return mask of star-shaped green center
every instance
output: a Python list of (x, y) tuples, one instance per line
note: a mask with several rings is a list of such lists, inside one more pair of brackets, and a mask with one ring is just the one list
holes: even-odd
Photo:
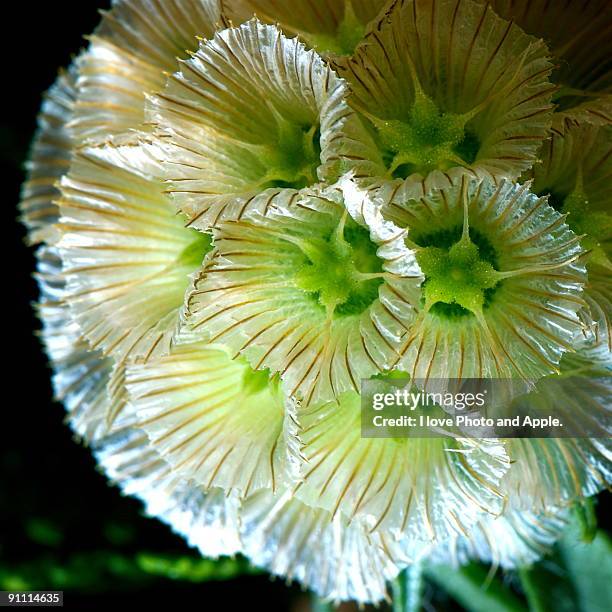
[(371, 240), (367, 231), (345, 216), (336, 229), (328, 238), (311, 238), (306, 242), (302, 241), (299, 245), (307, 260), (296, 275), (296, 283), (299, 288), (316, 295), (319, 304), (325, 308), (330, 316), (335, 313), (341, 315), (361, 312), (371, 304), (378, 294), (378, 288), (384, 276), (380, 259), (376, 255), (376, 246)]
[(500, 281), (499, 274), (491, 264), (480, 257), (478, 246), (472, 242), (469, 237), (465, 236), (447, 250), (433, 246), (424, 248), (417, 253), (417, 260), (425, 277), (425, 281), (423, 287), (426, 311), (438, 303), (455, 304), (475, 314), (481, 313), (485, 303), (485, 293), (487, 289), (492, 289)]

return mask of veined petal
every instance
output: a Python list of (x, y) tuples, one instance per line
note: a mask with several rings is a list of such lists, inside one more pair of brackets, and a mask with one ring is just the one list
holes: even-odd
[(140, 127), (144, 119), (144, 104), (146, 95), (162, 89), (166, 79), (164, 72), (175, 71), (177, 57), (187, 57), (190, 50), (197, 47), (197, 36), (210, 37), (222, 21), (218, 0), (115, 0), (110, 11), (104, 12), (101, 23), (90, 40), (90, 48), (78, 58), (78, 97), (73, 120), (69, 123), (75, 140), (106, 141), (109, 136)]
[(245, 552), (254, 564), (264, 567), (274, 574), (298, 581), (324, 598), (336, 601), (351, 599), (363, 602), (377, 602), (388, 597), (385, 582), (395, 577), (399, 570), (386, 551), (385, 538), (377, 534), (369, 534), (367, 529), (356, 522), (350, 523), (340, 515), (333, 516), (324, 510), (312, 508), (293, 497), (290, 491), (279, 491), (275, 496), (269, 491), (261, 491), (251, 496), (245, 501), (241, 518), (241, 537)]
[(54, 247), (41, 247), (38, 252), (37, 278), (41, 292), (38, 313), (42, 323), (41, 337), (53, 369), (53, 385), (55, 400), (62, 402), (67, 412), (67, 420), (73, 430), (88, 444), (95, 444), (107, 431), (107, 415), (120, 410), (125, 400), (122, 390), (111, 393), (109, 387), (113, 374), (113, 361), (103, 356), (100, 351), (93, 351), (81, 334), (78, 326), (71, 317), (67, 303), (63, 299), (65, 288), (65, 280), (62, 273), (59, 255)]
[(410, 240), (420, 266), (425, 268), (420, 313), (401, 349), (400, 368), (416, 379), (441, 378), (519, 378), (536, 380), (542, 376), (556, 372), (562, 355), (572, 348), (572, 342), (581, 328), (577, 312), (586, 305), (580, 294), (585, 280), (584, 267), (578, 260), (582, 253), (578, 237), (566, 225), (565, 218), (524, 186), (505, 181), (497, 185), (489, 180), (464, 179), (419, 199), (411, 199), (402, 188), (395, 190), (391, 200), (383, 198), (383, 214), (400, 226), (410, 228)]
[(448, 540), (435, 549), (430, 558), (430, 562), (449, 564), (456, 566), (464, 565), (472, 560), (476, 560), (506, 569), (511, 569), (530, 565), (547, 553), (561, 536), (568, 521), (567, 511), (552, 508), (541, 515), (530, 511), (514, 511), (506, 512), (502, 516), (483, 519), (464, 536)]
[[(561, 375), (542, 378), (533, 392), (514, 400), (509, 409), (509, 414), (537, 413), (539, 408), (556, 415), (566, 427), (571, 425), (572, 431), (582, 432), (582, 438), (519, 438), (508, 440), (508, 451), (513, 465), (502, 480), (502, 489), (507, 492), (510, 506), (519, 510), (531, 510), (541, 512), (549, 507), (566, 505), (578, 498), (594, 495), (612, 482), (612, 408), (609, 403), (612, 392), (611, 367), (605, 368), (579, 354), (567, 354), (561, 362)], [(598, 437), (586, 437), (596, 432)]]
[(502, 511), (504, 497), (497, 486), (509, 466), (503, 443), (495, 440), (471, 440), (449, 436), (442, 438), (361, 438), (361, 407), (359, 393), (350, 392), (341, 396), (339, 401), (306, 408), (298, 407), (294, 418), (299, 425), (297, 436), (301, 443), (301, 482), (295, 489), (295, 495), (307, 505), (322, 507), (334, 516), (340, 514), (363, 521), (371, 532), (382, 530), (423, 542), (438, 541), (465, 532), (484, 514), (497, 515)]
[(586, 258), (588, 281), (585, 287), (584, 297), (589, 306), (581, 313), (591, 333), (580, 336), (577, 347), (600, 353), (602, 358), (612, 359), (612, 298), (609, 278), (612, 273), (612, 125), (601, 126), (579, 120), (571, 115), (565, 115), (555, 123), (555, 128), (542, 151), (542, 163), (535, 166), (530, 175), (533, 179), (532, 189), (539, 195), (548, 197), (548, 202), (558, 211), (568, 215), (567, 224), (577, 234), (582, 235), (582, 244), (589, 252)]
[(353, 93), (349, 103), (369, 122), (382, 159), (375, 173), (359, 159), (346, 161), (358, 175), (368, 175), (372, 182), (382, 179), (412, 179), (408, 184), (417, 189), (425, 182), (429, 189), (446, 185), (450, 179), (462, 174), (514, 178), (533, 164), (539, 147), (546, 136), (552, 120), (551, 98), (554, 88), (546, 79), (552, 69), (544, 43), (527, 35), (515, 25), (498, 17), (490, 8), (468, 0), (396, 0), (351, 58), (337, 61), (339, 74), (349, 82)]
[(61, 72), (53, 86), (47, 92), (37, 121), (38, 125), (26, 167), (28, 175), (22, 187), (20, 207), (21, 219), (29, 229), (28, 239), (30, 243), (46, 242), (51, 243), (57, 238), (53, 225), (60, 215), (55, 201), (60, 197), (56, 184), (63, 175), (67, 173), (70, 165), (72, 141), (66, 125), (72, 116), (76, 94), (75, 86), (76, 78), (75, 66), (71, 66), (67, 71)]
[(242, 547), (239, 538), (239, 513), (240, 503), (236, 495), (227, 493), (221, 489), (211, 489), (205, 492), (201, 487), (180, 478), (159, 455), (143, 431), (135, 427), (128, 427), (105, 438), (95, 448), (96, 458), (108, 477), (119, 486), (124, 494), (138, 497), (144, 504), (146, 513), (164, 522), (207, 557), (217, 557), (223, 555), (232, 555), (240, 551)]
[(285, 32), (298, 36), (310, 47), (325, 56), (350, 55), (368, 30), (369, 26), (385, 6), (388, 0), (295, 0), (290, 3), (274, 0), (224, 0), (223, 8), (229, 19), (236, 23), (248, 20), (255, 15), (264, 22), (277, 25)]
[[(144, 502), (147, 513), (158, 518), (171, 526), (173, 530), (186, 538), (189, 544), (198, 548), (203, 555), (214, 556), (234, 554), (241, 549), (238, 532), (238, 514), (239, 502), (236, 496), (219, 489), (203, 490), (179, 477), (160, 457), (144, 432), (135, 428), (130, 420), (128, 412), (123, 410), (126, 399), (122, 388), (114, 388), (119, 381), (111, 359), (103, 356), (100, 350), (91, 350), (70, 317), (69, 308), (62, 300), (65, 289), (60, 260), (54, 248), (45, 247), (39, 251), (38, 278), (41, 288), (41, 301), (39, 312), (43, 325), (42, 337), (55, 372), (53, 380), (56, 398), (63, 402), (68, 414), (68, 421), (75, 432), (94, 449), (97, 459), (109, 478), (119, 485), (125, 494), (134, 495)], [(121, 413), (122, 425), (114, 428), (114, 433), (109, 434), (107, 424), (109, 415)]]
[(579, 114), (587, 120), (612, 124), (611, 106), (612, 98), (612, 65), (610, 61), (612, 54), (612, 7), (607, 0), (593, 0), (583, 3), (579, 2), (553, 3), (546, 0), (493, 0), (490, 4), (499, 15), (516, 23), (528, 33), (545, 40), (556, 61), (557, 67), (552, 76), (552, 81), (559, 85), (559, 92), (554, 96), (560, 111), (571, 110), (572, 114)]
[[(558, 210), (569, 213), (568, 223), (577, 225), (576, 232), (589, 233), (588, 229), (597, 231), (597, 227), (589, 227), (588, 219), (578, 218), (586, 212), (597, 214), (609, 212), (612, 195), (612, 187), (609, 179), (612, 172), (612, 127), (598, 125), (580, 120), (569, 114), (564, 114), (561, 119), (555, 121), (551, 137), (544, 145), (541, 153), (542, 163), (536, 165), (527, 177), (533, 179), (532, 190), (539, 195), (548, 195), (550, 204)], [(609, 227), (603, 227), (609, 232), (598, 241), (608, 256), (612, 253), (612, 238)]]
[(215, 252), (202, 270), (188, 299), (187, 325), (209, 341), (223, 343), (246, 357), (254, 368), (280, 372), (286, 392), (305, 401), (325, 401), (349, 389), (358, 389), (360, 379), (388, 369), (389, 364), (398, 359), (396, 348), (411, 322), (414, 311), (411, 300), (418, 294), (421, 276), (412, 253), (403, 243), (404, 232), (395, 228), (394, 232), (379, 218), (377, 227), (358, 223), (348, 215), (342, 191), (332, 187), (320, 195), (303, 193), (294, 198), (290, 207), (269, 209), (267, 216), (253, 214), (241, 221), (221, 223), (214, 229)]
[(127, 386), (130, 402), (125, 414), (147, 433), (153, 447), (176, 473), (206, 489), (213, 487), (238, 491), (242, 497), (261, 488), (275, 489), (280, 478), (276, 454), (284, 450), (278, 446), (284, 419), (284, 399), (277, 380), (271, 380), (268, 372), (255, 372), (241, 359), (233, 360), (223, 348), (200, 343), (175, 346), (169, 355), (143, 365), (130, 366), (127, 371)]
[(144, 359), (167, 352), (179, 322), (179, 314), (190, 276), (201, 264), (210, 242), (208, 237), (193, 230), (186, 229), (163, 191), (164, 184), (150, 177), (152, 172), (158, 172), (158, 165), (150, 151), (151, 144), (141, 144), (82, 149), (76, 156), (70, 172), (62, 181), (61, 220), (59, 225), (62, 235), (59, 246), (67, 282), (67, 300), (82, 331), (94, 348), (99, 348), (119, 361), (127, 357)]
[(163, 92), (151, 98), (148, 108), (148, 119), (156, 124), (164, 148), (166, 173), (175, 202), (188, 217), (192, 226), (207, 229), (221, 219), (240, 217), (251, 204), (254, 197), (264, 192), (269, 200), (292, 197), (296, 190), (316, 183), (338, 172), (344, 140), (338, 138), (340, 126), (353, 136), (362, 128), (344, 100), (347, 93), (346, 86), (314, 51), (309, 51), (295, 39), (288, 39), (276, 28), (252, 20), (237, 28), (226, 29), (202, 44), (192, 58), (181, 63), (181, 69), (172, 76)]

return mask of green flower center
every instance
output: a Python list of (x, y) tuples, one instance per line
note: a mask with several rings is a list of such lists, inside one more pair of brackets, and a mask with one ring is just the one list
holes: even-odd
[(327, 237), (307, 240), (309, 241), (299, 244), (306, 260), (295, 276), (295, 281), (297, 286), (315, 297), (320, 306), (324, 307), (329, 315), (348, 315), (363, 312), (378, 296), (378, 287), (383, 281), (382, 263), (376, 254), (376, 245), (372, 243), (368, 232), (349, 218), (342, 220), (336, 229)]
[(317, 169), (320, 164), (320, 131), (318, 125), (306, 126), (301, 126), (278, 117), (278, 139), (273, 145), (266, 145), (258, 154), (261, 163), (268, 169), (260, 184), (261, 189), (275, 187), (301, 189), (317, 182)]
[[(460, 316), (472, 314), (479, 315), (490, 302), (493, 294), (500, 280), (500, 276), (494, 265), (495, 261), (494, 252), (488, 241), (477, 234), (477, 242), (481, 243), (482, 249), (468, 234), (464, 233), (459, 240), (455, 241), (449, 246), (425, 246), (416, 253), (417, 261), (425, 277), (423, 288), (424, 303), (426, 310), (445, 317)], [(441, 233), (436, 237), (441, 245), (449, 242), (450, 232)]]
[(480, 142), (475, 134), (466, 129), (466, 124), (473, 117), (472, 113), (459, 114), (441, 111), (435, 102), (417, 86), (413, 104), (407, 118), (384, 120), (371, 118), (378, 132), (380, 146), (389, 169), (389, 174), (395, 178), (405, 178), (415, 172), (426, 174), (435, 169), (445, 170), (453, 166), (474, 162), (480, 147)]

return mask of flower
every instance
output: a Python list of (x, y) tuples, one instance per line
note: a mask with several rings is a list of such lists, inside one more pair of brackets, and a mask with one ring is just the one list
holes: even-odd
[(197, 270), (211, 244), (208, 236), (184, 227), (183, 221), (174, 215), (174, 208), (164, 190), (164, 184), (151, 177), (159, 174), (158, 165), (148, 145), (107, 145), (103, 147), (85, 147), (75, 155), (70, 171), (61, 181), (60, 220), (57, 226), (61, 236), (56, 245), (62, 259), (66, 289), (63, 299), (67, 302), (82, 333), (94, 348), (101, 347), (105, 354), (112, 353), (120, 361), (126, 357), (147, 359), (158, 353), (165, 353), (178, 329), (179, 317), (190, 274)]
[(226, 218), (239, 218), (259, 203), (264, 209), (274, 200), (277, 205), (295, 197), (295, 191), (335, 177), (344, 147), (338, 136), (340, 127), (359, 139), (362, 130), (355, 115), (346, 104), (347, 87), (315, 52), (309, 51), (296, 39), (288, 39), (277, 29), (252, 20), (237, 28), (227, 29), (202, 44), (189, 60), (181, 63), (179, 71), (169, 78), (165, 88), (150, 99), (147, 108), (147, 119), (154, 124), (163, 148), (163, 158), (167, 166), (168, 190), (192, 226), (206, 231), (217, 222)]
[[(50, 90), (42, 108), (21, 204), (22, 217), (37, 252), (42, 338), (52, 365), (55, 395), (65, 404), (71, 427), (92, 449), (107, 476), (207, 556), (245, 553), (254, 563), (336, 600), (380, 601), (399, 570), (424, 558), (461, 564), (477, 558), (507, 568), (534, 562), (556, 541), (573, 501), (595, 494), (612, 480), (607, 375), (610, 371), (609, 130), (606, 121), (608, 71), (595, 72), (598, 48), (590, 55), (574, 52), (577, 41), (599, 40), (590, 7), (560, 9), (567, 30), (552, 29), (549, 4), (493, 3), (495, 10), (474, 0), (313, 1), (284, 5), (268, 0), (197, 0), (150, 3), (145, 0), (116, 0), (81, 54)], [(509, 415), (548, 406), (584, 435), (559, 439), (478, 439), (455, 427), (442, 437), (370, 438), (361, 436), (362, 383), (407, 379), (418, 387), (434, 379), (501, 378), (526, 382), (529, 389), (501, 406)], [(575, 63), (554, 70), (543, 37), (555, 57)], [(553, 116), (552, 94), (562, 105)]]
[(227, 344), (235, 353), (244, 355), (256, 370), (265, 369), (280, 374), (290, 395), (299, 397), (307, 402), (328, 400), (347, 390), (358, 390), (360, 379), (387, 370), (397, 358), (401, 335), (405, 335), (414, 313), (421, 276), (414, 257), (403, 244), (403, 232), (389, 227), (379, 219), (367, 220), (348, 208), (343, 190), (332, 187), (320, 194), (305, 192), (296, 195), (287, 208), (275, 203), (266, 216), (252, 214), (248, 220), (218, 224), (213, 233), (215, 248), (208, 265), (202, 268), (187, 299), (187, 328), (211, 341)]
[(27, 165), (28, 177), (22, 188), (20, 208), (22, 215), (22, 220), (28, 228), (28, 241), (33, 244), (43, 241), (49, 243), (54, 241), (54, 224), (58, 221), (59, 211), (55, 201), (59, 195), (56, 183), (69, 170), (73, 143), (71, 136), (66, 126), (72, 116), (76, 94), (75, 83), (77, 71), (73, 68), (61, 73), (56, 82), (47, 93), (38, 120), (38, 128)]
[(485, 515), (495, 516), (501, 513), (505, 498), (497, 487), (509, 465), (504, 445), (496, 440), (472, 440), (463, 438), (458, 434), (435, 438), (362, 438), (361, 433), (361, 397), (355, 391), (342, 394), (338, 401), (308, 407), (298, 406), (293, 412), (295, 421), (299, 424), (296, 434), (300, 444), (298, 475), (299, 483), (295, 490), (296, 497), (311, 506), (324, 508), (334, 516), (343, 515), (352, 520), (360, 519), (367, 525), (370, 532), (389, 531), (400, 540), (407, 540), (411, 546), (445, 540), (468, 531)]
[(141, 126), (144, 120), (144, 102), (146, 96), (163, 88), (167, 73), (176, 71), (176, 57), (185, 58), (197, 45), (196, 36), (209, 37), (223, 21), (218, 0), (166, 0), (163, 7), (151, 7), (147, 0), (115, 0), (112, 10), (102, 14), (102, 21), (92, 36), (89, 47), (75, 61), (78, 78), (76, 85), (78, 94), (69, 126), (70, 131), (77, 144), (86, 141), (103, 142), (111, 135)]
[(400, 366), (415, 378), (521, 378), (528, 381), (556, 371), (561, 356), (572, 347), (572, 340), (581, 328), (578, 313), (584, 302), (581, 297), (585, 270), (578, 260), (582, 252), (578, 237), (569, 228), (560, 214), (528, 191), (527, 187), (504, 181), (497, 185), (489, 180), (479, 181), (465, 178), (447, 187), (424, 194), (418, 199), (410, 199), (412, 186), (394, 188), (390, 197), (382, 197), (383, 213), (401, 227), (410, 227), (408, 237), (424, 276), (418, 308), (419, 313), (400, 350)]
[(374, 182), (378, 179), (404, 179), (417, 190), (442, 186), (463, 173), (483, 177), (514, 178), (533, 164), (538, 148), (550, 128), (552, 86), (547, 80), (552, 68), (545, 45), (527, 35), (511, 23), (499, 18), (489, 7), (469, 1), (414, 2), (394, 1), (351, 57), (337, 61), (339, 74), (351, 84), (350, 104), (367, 120), (372, 140), (367, 156), (347, 156), (346, 163), (362, 181)]

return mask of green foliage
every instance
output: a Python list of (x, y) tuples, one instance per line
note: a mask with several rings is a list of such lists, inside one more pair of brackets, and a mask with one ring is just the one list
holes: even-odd
[(609, 587), (612, 576), (612, 543), (606, 532), (597, 529), (591, 500), (585, 500), (574, 508), (574, 516), (563, 537), (548, 556), (538, 563), (501, 576), (490, 577), (489, 569), (481, 564), (471, 564), (458, 570), (447, 566), (431, 566), (427, 568), (427, 578), (436, 588), (444, 590), (468, 612), (515, 612), (521, 610), (532, 612), (607, 612), (612, 609), (612, 592)]
[(213, 580), (224, 580), (233, 579), (243, 575), (260, 573), (260, 571), (250, 566), (244, 558), (224, 558), (217, 560), (197, 558), (186, 556), (172, 557), (174, 556), (149, 553), (141, 553), (136, 556), (135, 562), (138, 568), (147, 574), (164, 577), (175, 580), (183, 580), (191, 582), (203, 582)]
[(486, 567), (475, 564), (471, 564), (460, 569), (456, 569), (445, 566), (433, 566), (427, 569), (427, 577), (437, 586), (445, 590), (460, 604), (467, 610), (471, 612), (517, 612), (524, 609), (521, 600), (510, 589), (498, 579), (489, 580), (489, 571)]
[(17, 565), (0, 561), (0, 590), (42, 590), (49, 589), (100, 592), (108, 589), (111, 581), (116, 588), (118, 581), (123, 588), (143, 586), (158, 578), (195, 583), (233, 579), (243, 575), (260, 573), (243, 558), (223, 558), (218, 560), (204, 559), (197, 556), (179, 555), (151, 552), (142, 552), (131, 555), (109, 550), (100, 550), (91, 552), (73, 554), (66, 560), (62, 560), (59, 554), (44, 553), (39, 557)]

